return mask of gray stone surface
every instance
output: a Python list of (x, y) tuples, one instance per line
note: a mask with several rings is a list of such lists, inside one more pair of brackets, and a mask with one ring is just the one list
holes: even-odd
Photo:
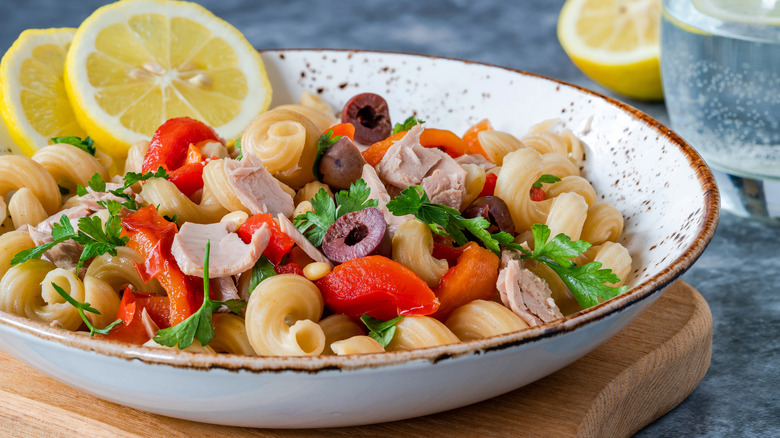
[[(202, 4), (240, 29), (254, 46), (261, 48), (358, 48), (423, 53), (493, 63), (549, 76), (610, 94), (581, 74), (566, 57), (557, 40), (555, 26), (562, 0), (488, 1), (455, 0), (449, 1), (389, 1), (366, 0), (332, 1), (273, 1), (203, 0)], [(718, 230), (706, 253), (683, 278), (699, 290), (709, 302), (714, 318), (714, 343), (712, 361), (708, 374), (693, 394), (675, 409), (640, 432), (639, 436), (780, 436), (780, 291), (777, 286), (777, 277), (780, 273), (780, 225), (749, 221), (724, 213)], [(29, 0), (25, 1), (1, 0), (0, 52), (4, 52), (25, 28), (75, 27), (97, 7), (105, 3), (100, 1)], [(666, 123), (668, 119), (664, 105), (628, 102)]]

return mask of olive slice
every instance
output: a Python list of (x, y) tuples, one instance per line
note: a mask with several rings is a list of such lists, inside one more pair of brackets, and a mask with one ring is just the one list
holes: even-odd
[(494, 196), (486, 196), (475, 199), (461, 214), (465, 218), (485, 217), (493, 226), (499, 228), (497, 230), (513, 234), (515, 229), (513, 220), (506, 204), (502, 199)]
[(362, 93), (353, 97), (347, 102), (342, 111), (342, 123), (352, 123), (355, 128), (355, 140), (364, 144), (371, 144), (387, 138), (391, 134), (392, 129), (388, 106), (386, 100), (379, 95), (372, 93)]
[(371, 207), (343, 215), (334, 222), (326, 231), (321, 248), (324, 254), (331, 260), (337, 263), (343, 263), (351, 259), (375, 254), (389, 256), (392, 248), (390, 239), (382, 212), (378, 208)]

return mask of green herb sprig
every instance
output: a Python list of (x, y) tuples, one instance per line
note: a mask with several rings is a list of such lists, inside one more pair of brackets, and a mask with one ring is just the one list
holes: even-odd
[(378, 207), (378, 200), (369, 199), (370, 189), (364, 180), (360, 179), (351, 184), (349, 190), (344, 190), (337, 192), (333, 201), (324, 189), (320, 189), (310, 201), (315, 211), (310, 211), (295, 217), (293, 222), (297, 229), (303, 233), (311, 243), (317, 246), (321, 245), (326, 231), (337, 219), (345, 214), (361, 210), (370, 207)]
[(250, 295), (259, 284), (264, 280), (272, 276), (277, 275), (273, 265), (263, 254), (261, 256), (253, 267), (252, 269), (248, 291)]
[(225, 305), (232, 313), (239, 313), (247, 304), (242, 300), (229, 300), (224, 302), (211, 300), (209, 294), (209, 269), (210, 241), (207, 241), (205, 246), (204, 265), (204, 296), (203, 303), (199, 310), (175, 326), (159, 330), (153, 340), (160, 345), (171, 347), (177, 346), (180, 350), (190, 346), (196, 339), (203, 346), (209, 345), (215, 336), (215, 332), (212, 321), (212, 315), (220, 306)]
[(542, 174), (532, 185), (533, 188), (541, 188), (544, 183), (549, 183), (547, 184), (555, 183), (561, 181), (561, 178), (558, 177), (550, 174)]
[[(134, 195), (126, 193), (126, 190), (136, 183), (153, 178), (168, 178), (169, 176), (166, 170), (161, 166), (154, 172), (150, 171), (145, 173), (128, 172), (123, 178), (123, 183), (121, 187), (107, 192), (123, 200), (120, 204), (131, 210), (137, 210), (139, 206), (135, 199)], [(93, 174), (88, 183), (89, 188), (96, 192), (105, 192), (107, 187), (106, 183), (98, 173)], [(77, 185), (77, 195), (84, 196), (88, 194), (87, 189), (81, 185)], [(105, 206), (104, 201), (97, 202)]]
[(94, 145), (94, 141), (89, 137), (84, 138), (83, 141), (80, 137), (72, 136), (64, 136), (62, 137), (52, 137), (51, 140), (54, 144), (59, 144), (63, 143), (72, 145), (81, 149), (95, 157), (96, 148)]
[(410, 130), (414, 126), (420, 124), (424, 124), (424, 121), (416, 118), (414, 116), (410, 116), (402, 123), (396, 123), (393, 128), (391, 136), (397, 133)]
[(118, 319), (102, 329), (95, 328), (86, 316), (84, 311), (99, 315), (101, 314), (98, 310), (94, 308), (87, 302), (80, 302), (69, 295), (66, 291), (56, 284), (52, 282), (51, 284), (57, 293), (65, 300), (76, 308), (81, 318), (90, 331), (90, 336), (97, 334), (107, 335), (114, 327), (122, 323), (122, 319)]
[(317, 149), (312, 169), (315, 176), (318, 181), (322, 181), (322, 175), (319, 169), (320, 162), (323, 156), (342, 136), (340, 135), (333, 136), (333, 129), (330, 129), (319, 137), (317, 144)]
[(359, 318), (369, 330), (368, 336), (380, 343), (385, 348), (392, 340), (396, 331), (396, 324), (405, 317), (401, 316), (385, 321), (372, 317), (368, 314), (364, 314)]

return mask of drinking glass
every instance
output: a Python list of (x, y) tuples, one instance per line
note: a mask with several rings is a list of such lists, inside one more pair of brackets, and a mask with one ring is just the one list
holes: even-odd
[(661, 30), (661, 67), (665, 98), (672, 128), (699, 152), (714, 170), (722, 193), (723, 208), (739, 215), (780, 219), (780, 0), (664, 0)]

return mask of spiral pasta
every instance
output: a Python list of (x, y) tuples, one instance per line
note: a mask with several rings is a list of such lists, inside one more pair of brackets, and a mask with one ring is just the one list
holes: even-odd
[(283, 274), (271, 277), (260, 283), (251, 294), (246, 309), (246, 328), (249, 341), (256, 353), (260, 355), (291, 356), (308, 356), (321, 354), (325, 345), (325, 336), (322, 329), (317, 323), (322, 313), (324, 304), (320, 292), (312, 282), (300, 276), (292, 274)]
[(466, 171), (465, 188), (466, 194), (463, 202), (460, 208), (464, 208), (471, 204), (479, 195), (483, 189), (486, 181), (486, 173), (484, 169), (477, 165), (473, 164), (461, 164), (461, 167)]
[(180, 191), (172, 182), (162, 178), (152, 178), (145, 183), (140, 193), (146, 203), (158, 206), (158, 213), (172, 217), (176, 214), (181, 222), (210, 223), (218, 222), (228, 212), (209, 190), (204, 190), (200, 205), (194, 202)]
[(365, 335), (365, 331), (360, 325), (346, 315), (340, 314), (333, 314), (323, 319), (318, 323), (323, 331), (325, 338), (325, 346), (322, 353), (324, 355), (331, 355), (335, 354), (331, 347), (334, 342), (340, 341), (357, 336)]
[(594, 245), (599, 245), (608, 241), (615, 242), (622, 233), (624, 222), (622, 214), (612, 204), (605, 202), (601, 202), (591, 206), (588, 210), (586, 219), (584, 223), (581, 238), (586, 241)]
[(54, 214), (59, 209), (62, 199), (57, 183), (41, 164), (27, 157), (18, 155), (5, 155), (0, 157), (0, 196), (6, 197), (9, 192), (25, 187), (29, 188), (49, 215)]
[(140, 173), (142, 172), (143, 161), (150, 144), (149, 140), (140, 140), (132, 144), (128, 151), (124, 169), (125, 173), (131, 172)]
[(545, 224), (550, 228), (551, 237), (562, 233), (574, 240), (579, 240), (587, 214), (588, 206), (583, 197), (575, 193), (564, 193), (554, 198)]
[(354, 336), (340, 341), (334, 342), (331, 346), (334, 353), (339, 356), (356, 354), (379, 353), (385, 351), (381, 344), (371, 337), (362, 335), (358, 336)]
[(11, 261), (14, 255), (19, 252), (36, 246), (30, 236), (28, 232), (19, 230), (7, 232), (0, 237), (0, 278), (11, 268)]
[(8, 210), (13, 221), (15, 228), (18, 228), (24, 225), (29, 225), (33, 226), (38, 224), (42, 221), (46, 219), (48, 215), (40, 201), (35, 195), (32, 190), (26, 187), (22, 187), (12, 196), (8, 206)]
[(425, 316), (406, 316), (396, 324), (396, 331), (392, 341), (385, 347), (386, 351), (391, 351), (406, 350), (455, 343), (459, 342), (458, 337), (454, 334), (441, 322), (431, 317)]
[(557, 153), (548, 153), (542, 155), (542, 158), (544, 173), (554, 175), (560, 178), (568, 176), (579, 176), (579, 170), (575, 164), (565, 156)]
[(237, 196), (233, 188), (228, 181), (223, 159), (211, 160), (204, 168), (203, 171), (204, 193), (208, 192), (210, 198), (215, 200), (227, 211), (242, 211), (246, 213), (250, 213), (249, 209), (243, 205)]
[(302, 202), (309, 201), (314, 198), (316, 194), (320, 189), (324, 189), (331, 198), (333, 198), (333, 194), (329, 186), (316, 180), (309, 182), (299, 189), (297, 191), (293, 199), (296, 206)]
[(578, 194), (584, 198), (589, 207), (595, 204), (597, 200), (597, 196), (595, 191), (591, 184), (586, 179), (579, 176), (565, 176), (558, 182), (548, 185), (545, 189), (546, 196), (549, 198), (553, 198), (558, 196), (563, 193), (573, 192)]
[(445, 325), (462, 341), (474, 340), (525, 329), (529, 326), (517, 315), (506, 307), (494, 301), (476, 300), (455, 309), (446, 320)]
[(89, 303), (94, 308), (100, 312), (99, 314), (88, 312), (84, 312), (91, 324), (97, 328), (104, 328), (113, 322), (116, 318), (120, 303), (119, 295), (116, 292), (109, 284), (104, 281), (91, 276), (85, 276), (83, 281), (84, 293), (84, 300)]
[[(332, 109), (328, 113), (324, 108), (312, 106), (317, 104), (312, 101), (307, 99), (306, 105), (302, 104), (288, 104), (275, 107), (277, 109), (293, 111), (300, 114), (310, 120), (316, 127), (319, 132), (323, 132), (330, 127), (339, 122), (333, 115)], [(323, 101), (326, 106), (328, 104)]]
[(113, 256), (107, 253), (98, 256), (93, 259), (86, 271), (85, 275), (106, 282), (115, 291), (121, 290), (128, 285), (132, 285), (135, 290), (141, 290), (150, 292), (157, 295), (161, 295), (165, 293), (156, 279), (152, 279), (147, 283), (144, 282), (135, 266), (135, 263), (142, 264), (145, 260), (138, 252), (128, 247), (116, 247), (117, 255)]
[(209, 345), (214, 351), (221, 353), (237, 354), (244, 355), (255, 356), (256, 354), (249, 341), (247, 333), (244, 319), (237, 315), (228, 313), (213, 314), (212, 320), (215, 332), (215, 337)]
[(448, 269), (448, 264), (446, 260), (437, 259), (432, 256), (433, 246), (433, 237), (430, 228), (422, 222), (416, 219), (412, 219), (401, 224), (397, 229), (392, 239), (392, 251), (393, 259), (414, 272), (431, 287), (435, 286)]
[(478, 133), (478, 139), (480, 144), (492, 162), (499, 166), (503, 165), (503, 158), (509, 153), (526, 146), (521, 141), (511, 134), (495, 130), (485, 130)]
[(529, 229), (534, 223), (545, 223), (550, 206), (552, 200), (547, 200), (539, 202), (532, 201), (529, 196), (529, 192), (532, 185), (542, 174), (544, 169), (541, 155), (536, 150), (529, 148), (521, 148), (505, 156), (502, 167), (497, 179), (495, 189), (495, 195), (505, 201), (515, 225), (516, 231), (521, 232)]
[(104, 180), (108, 179), (108, 169), (93, 155), (75, 146), (67, 144), (55, 144), (40, 149), (32, 156), (33, 160), (39, 163), (46, 169), (56, 182), (69, 189), (75, 189), (76, 185), (87, 185), (93, 174), (99, 174)]
[(267, 170), (281, 181), (295, 189), (301, 187), (307, 182), (314, 178), (312, 169), (320, 131), (308, 118), (297, 112), (286, 109), (275, 109), (266, 112), (254, 119), (244, 132), (241, 142), (242, 150), (245, 154), (251, 153), (260, 158)]

